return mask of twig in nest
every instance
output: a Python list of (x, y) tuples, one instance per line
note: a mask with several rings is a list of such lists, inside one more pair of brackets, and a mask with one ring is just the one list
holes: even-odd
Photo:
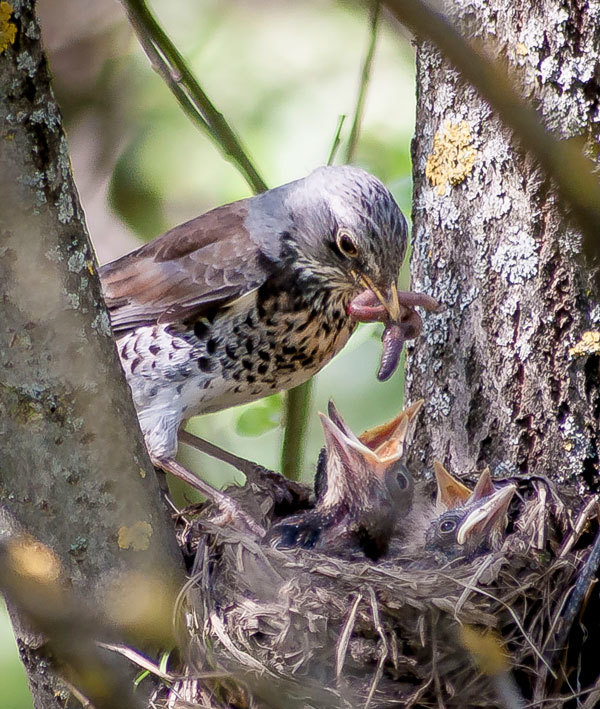
[(339, 638), (336, 650), (336, 663), (335, 667), (336, 677), (339, 683), (341, 677), (344, 663), (350, 638), (354, 628), (358, 607), (363, 598), (362, 593), (358, 593), (347, 619), (341, 634)]
[(378, 603), (375, 592), (371, 586), (368, 587), (370, 597), (373, 621), (373, 624), (378, 633), (381, 640), (382, 644), (374, 677), (370, 687), (368, 695), (364, 705), (364, 709), (369, 709), (370, 704), (381, 679), (385, 662), (389, 655), (390, 650), (386, 635), (381, 620)]
[(588, 522), (594, 515), (598, 513), (598, 507), (600, 500), (599, 495), (593, 495), (580, 512), (570, 533), (564, 540), (558, 555), (559, 558), (566, 556), (579, 539), (584, 529)]
[(563, 616), (562, 623), (562, 627), (556, 639), (555, 649), (559, 651), (566, 645), (568, 638), (575, 620), (579, 613), (591, 585), (594, 581), (600, 567), (600, 528), (597, 533), (589, 555), (584, 565), (579, 574), (570, 599), (566, 606)]

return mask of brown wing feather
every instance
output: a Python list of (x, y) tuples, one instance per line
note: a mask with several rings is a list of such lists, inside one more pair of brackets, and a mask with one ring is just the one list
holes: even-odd
[(100, 268), (100, 276), (114, 331), (119, 332), (155, 322), (175, 322), (198, 317), (215, 307), (221, 306), (255, 289), (267, 279), (271, 272), (270, 265), (250, 238), (244, 224), (247, 212), (246, 200), (217, 208), (173, 229), (129, 254)]

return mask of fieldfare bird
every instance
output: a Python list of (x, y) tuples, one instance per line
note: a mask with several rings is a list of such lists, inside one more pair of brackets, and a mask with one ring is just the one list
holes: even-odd
[(471, 557), (481, 552), (499, 547), (506, 530), (508, 508), (517, 486), (511, 483), (501, 486), (494, 486), (489, 469), (483, 470), (473, 491), (448, 472), (438, 461), (433, 461), (437, 490), (435, 499), (431, 499), (427, 483), (416, 483), (412, 507), (404, 522), (401, 535), (395, 549), (398, 553), (421, 554), (426, 551), (437, 553), (448, 560), (458, 557)]
[(433, 518), (425, 535), (425, 549), (441, 552), (447, 559), (458, 557), (468, 557), (487, 550), (499, 548), (506, 530), (508, 508), (517, 488), (513, 482), (499, 487), (493, 484), (489, 468), (482, 472), (472, 492), (455, 478), (437, 461), (434, 465), (438, 487), (437, 512), (442, 507), (446, 507), (445, 511)]
[(357, 438), (344, 421), (331, 401), (328, 416), (320, 414), (325, 436), (325, 447), (320, 456), (315, 484), (316, 502), (314, 509), (287, 518), (270, 529), (265, 538), (266, 542), (278, 548), (298, 547), (321, 550), (346, 555), (359, 551), (372, 559), (377, 559), (387, 552), (388, 544), (398, 520), (410, 511), (413, 495), (413, 477), (401, 461), (409, 425), (420, 408), (422, 402), (413, 405), (387, 424), (371, 429)]
[(129, 384), (148, 451), (155, 465), (184, 479), (214, 499), (213, 491), (175, 461), (179, 425), (188, 418), (241, 404), (299, 385), (321, 369), (345, 345), (359, 319), (385, 319), (387, 323), (408, 324), (394, 340), (390, 359), (394, 359), (399, 337), (415, 335), (416, 305), (435, 310), (435, 301), (423, 294), (397, 292), (396, 282), (406, 249), (407, 231), (405, 219), (389, 191), (378, 179), (356, 167), (320, 167), (305, 178), (213, 210), (179, 226), (99, 270), (121, 362)]

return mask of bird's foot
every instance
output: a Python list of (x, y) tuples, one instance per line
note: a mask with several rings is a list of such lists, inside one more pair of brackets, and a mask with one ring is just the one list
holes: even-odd
[(419, 306), (430, 312), (438, 312), (441, 308), (440, 304), (433, 298), (423, 293), (408, 291), (398, 291), (398, 299), (400, 314), (397, 320), (391, 320), (388, 311), (373, 291), (365, 290), (353, 299), (348, 307), (348, 314), (359, 322), (383, 322), (385, 326), (382, 337), (383, 349), (380, 367), (377, 376), (380, 381), (388, 380), (397, 368), (404, 341), (419, 337), (422, 330), (422, 319), (414, 307)]
[(265, 532), (264, 528), (242, 509), (238, 503), (230, 497), (201, 479), (172, 458), (159, 458), (152, 461), (154, 465), (162, 470), (170, 473), (192, 486), (219, 508), (220, 513), (214, 521), (225, 526), (243, 527), (244, 531), (248, 531), (260, 538), (264, 536)]
[(186, 431), (179, 431), (179, 438), (181, 442), (233, 466), (246, 476), (247, 481), (269, 491), (276, 504), (292, 505), (295, 507), (308, 502), (308, 494), (305, 487), (287, 479), (279, 473), (254, 462), (240, 457)]

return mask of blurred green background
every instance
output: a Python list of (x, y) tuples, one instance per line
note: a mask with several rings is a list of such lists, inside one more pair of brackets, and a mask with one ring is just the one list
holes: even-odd
[[(220, 204), (250, 195), (249, 188), (230, 163), (226, 162), (212, 142), (188, 121), (148, 62), (128, 27), (122, 8), (113, 0), (38, 0), (43, 36), (67, 130), (74, 171), (92, 239), (101, 263), (112, 260), (163, 231)], [(154, 0), (151, 4), (161, 23), (189, 62), (209, 96), (235, 127), (269, 187), (293, 180), (326, 162), (340, 114), (347, 114), (338, 159), (344, 154), (359, 86), (359, 76), (369, 40), (369, 14), (358, 4), (320, 0), (293, 2), (246, 0)], [(380, 27), (356, 163), (380, 177), (392, 191), (408, 218), (411, 195), (410, 143), (414, 121), (414, 47), (384, 19)], [(304, 479), (311, 480), (322, 438), (316, 410), (324, 410), (330, 396), (357, 433), (399, 412), (403, 395), (403, 363), (391, 380), (382, 385), (375, 378), (381, 352), (381, 325), (362, 325), (343, 352), (316, 377), (308, 434)], [(277, 396), (255, 404), (196, 419), (188, 426), (192, 432), (276, 470), (280, 459), (282, 397)], [(0, 706), (4, 709), (26, 709), (32, 706), (7, 617), (0, 611)], [(181, 460), (217, 485), (243, 478), (232, 469), (182, 447)], [(408, 285), (408, 271), (405, 263), (401, 286)]]

